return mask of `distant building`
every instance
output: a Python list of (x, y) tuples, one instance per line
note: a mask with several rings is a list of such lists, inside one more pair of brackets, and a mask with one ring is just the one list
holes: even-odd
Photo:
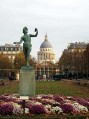
[(47, 62), (48, 61), (55, 62), (55, 54), (53, 50), (52, 45), (48, 40), (47, 34), (46, 33), (44, 41), (40, 46), (40, 51), (38, 51), (37, 56), (38, 57), (37, 61), (40, 63)]
[(69, 52), (73, 52), (77, 51), (82, 52), (86, 49), (87, 45), (87, 43), (83, 42), (77, 42), (75, 43), (69, 43), (68, 47), (67, 48), (68, 53)]
[(6, 56), (9, 56), (7, 57), (13, 61), (16, 55), (21, 51), (22, 51), (22, 46), (18, 45), (8, 44), (4, 44), (6, 45), (0, 45), (0, 54), (2, 54)]
[(77, 80), (78, 77), (82, 78), (81, 77), (85, 71), (83, 70), (85, 70), (84, 67), (84, 60), (85, 62), (84, 51), (86, 50), (88, 43), (82, 42), (77, 42), (75, 43), (69, 43), (66, 50), (65, 48), (63, 52), (63, 53), (60, 59), (60, 64), (61, 70), (65, 73), (66, 77), (67, 78), (73, 75), (74, 78), (75, 76)]
[(40, 46), (40, 51), (37, 52), (37, 66), (35, 70), (36, 71), (36, 75), (37, 79), (50, 79), (51, 78), (52, 80), (52, 76), (58, 74), (59, 74), (59, 69), (60, 68), (56, 67), (55, 62), (55, 51), (54, 53), (52, 45), (48, 40), (47, 34), (46, 33), (45, 38), (43, 42)]

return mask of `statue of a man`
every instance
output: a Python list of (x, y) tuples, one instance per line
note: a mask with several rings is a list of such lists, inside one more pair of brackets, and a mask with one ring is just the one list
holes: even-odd
[(26, 34), (28, 33), (28, 28), (26, 27), (24, 27), (23, 30), (24, 35), (22, 36), (20, 42), (14, 42), (14, 44), (21, 44), (24, 40), (23, 46), (23, 50), (26, 62), (26, 66), (29, 66), (30, 53), (32, 48), (31, 41), (31, 37), (36, 37), (38, 35), (38, 31), (36, 27), (35, 30), (36, 34), (34, 35), (30, 34)]

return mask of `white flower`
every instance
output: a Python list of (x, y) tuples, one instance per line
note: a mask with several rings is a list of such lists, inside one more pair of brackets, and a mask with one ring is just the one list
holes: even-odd
[(72, 104), (74, 105), (73, 106), (77, 108), (79, 105), (80, 104), (76, 102)]
[(60, 106), (60, 103), (56, 101), (55, 104), (59, 104)]
[(53, 103), (51, 104), (55, 104), (57, 102), (55, 100), (51, 99), (49, 100), (48, 98), (48, 102)]
[(58, 106), (57, 106), (52, 108), (54, 110), (52, 111), (58, 114), (64, 111)]
[(16, 114), (22, 114), (23, 112), (22, 108), (21, 107), (21, 106), (16, 103), (12, 103), (13, 105), (13, 113)]
[(43, 97), (39, 95), (38, 94), (37, 99), (41, 99)]
[(68, 99), (74, 98), (71, 96), (67, 96), (67, 100)]
[(27, 108), (25, 108), (25, 113), (28, 114), (29, 114), (29, 109)]
[(38, 102), (36, 102), (35, 105), (42, 105), (42, 103)]
[(13, 102), (12, 105), (15, 107), (19, 108), (22, 107), (18, 104)]
[(76, 102), (76, 103), (73, 104), (74, 108), (80, 111), (84, 111), (88, 112), (88, 110), (85, 106), (81, 105), (80, 104)]
[(78, 107), (80, 111), (84, 111), (88, 112), (88, 110), (85, 106), (81, 105), (78, 106)]
[(51, 105), (48, 104), (44, 107), (46, 108), (50, 110), (51, 110), (52, 106), (51, 108)]
[(20, 108), (14, 107), (13, 112), (15, 114), (22, 114), (23, 112), (24, 111)]

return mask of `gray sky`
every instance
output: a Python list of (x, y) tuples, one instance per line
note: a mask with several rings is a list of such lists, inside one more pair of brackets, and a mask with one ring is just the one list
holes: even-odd
[(6, 43), (12, 43), (15, 41), (19, 41), (21, 36), (23, 35), (22, 30), (24, 26), (27, 26), (28, 28), (28, 32), (32, 34), (36, 33), (34, 31), (35, 27), (37, 27), (38, 28), (39, 34), (37, 38), (32, 38), (32, 50), (31, 55), (37, 58), (37, 51), (39, 51), (40, 46), (43, 41), (44, 41), (44, 37), (47, 31), (48, 37), (48, 39), (51, 43), (55, 52), (56, 56), (56, 60), (58, 60), (62, 53), (62, 51), (66, 48), (67, 48), (68, 43), (73, 42), (89, 42), (89, 0), (1, 0), (0, 3), (0, 45), (2, 45)]

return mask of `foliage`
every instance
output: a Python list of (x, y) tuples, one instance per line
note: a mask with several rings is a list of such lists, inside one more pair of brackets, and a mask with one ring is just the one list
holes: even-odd
[(89, 45), (88, 43), (86, 50), (84, 52), (84, 59), (83, 57), (84, 61), (84, 70), (89, 73)]
[(21, 66), (25, 65), (25, 58), (23, 52), (21, 52), (17, 54), (14, 61), (14, 66), (16, 69), (20, 69), (21, 67)]
[(79, 78), (84, 77), (88, 78), (89, 70), (89, 45), (88, 43), (86, 50), (83, 50), (82, 48), (82, 50), (78, 48), (74, 49), (74, 51), (65, 50), (61, 56), (58, 62), (58, 64), (60, 68), (61, 72), (66, 73), (64, 74), (69, 73), (70, 73), (70, 72), (74, 74), (74, 78), (76, 78), (81, 77)]
[(77, 50), (73, 52), (68, 52), (68, 51), (63, 53), (60, 59), (59, 60), (59, 65), (62, 69), (63, 70), (68, 69), (70, 71), (76, 71), (74, 72), (79, 71), (81, 72), (82, 70), (82, 62), (83, 58), (82, 60), (83, 52), (79, 52), (79, 49), (75, 49)]
[(6, 56), (5, 56), (2, 54), (0, 54), (0, 69), (11, 69), (12, 67), (12, 63), (10, 59)]
[(36, 61), (34, 57), (31, 57), (29, 63), (29, 64), (35, 68), (36, 64)]
[[(26, 63), (25, 58), (23, 52), (21, 52), (17, 54), (14, 61), (14, 68), (18, 69), (22, 68), (20, 67), (26, 65)], [(35, 58), (30, 58), (29, 60), (29, 64), (34, 67), (35, 67), (36, 63)]]

